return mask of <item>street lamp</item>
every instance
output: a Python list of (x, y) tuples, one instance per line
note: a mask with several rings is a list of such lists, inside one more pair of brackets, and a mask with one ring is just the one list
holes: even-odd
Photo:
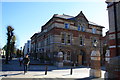
[(22, 47), (20, 47), (22, 57), (23, 56), (24, 58), (24, 53), (22, 51)]

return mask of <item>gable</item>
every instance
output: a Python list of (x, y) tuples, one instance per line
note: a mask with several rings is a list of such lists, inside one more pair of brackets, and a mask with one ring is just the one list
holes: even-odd
[(84, 22), (87, 23), (88, 21), (86, 17), (85, 16), (82, 11), (75, 17), (76, 21), (80, 22)]

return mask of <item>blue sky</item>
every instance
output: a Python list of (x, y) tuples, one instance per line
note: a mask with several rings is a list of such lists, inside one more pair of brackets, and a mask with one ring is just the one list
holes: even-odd
[[(2, 25), (0, 23), (1, 28), (0, 31), (3, 33), (0, 33), (2, 37), (0, 42), (0, 47), (2, 47), (6, 44), (7, 38), (6, 34), (7, 32), (6, 28), (9, 24), (10, 25), (16, 30), (14, 30), (14, 34), (15, 34), (17, 38), (16, 42), (16, 46), (19, 48), (24, 46), (24, 43), (26, 43), (34, 33), (42, 31), (41, 30), (41, 26), (45, 24), (54, 14), (67, 14), (72, 16), (76, 16), (81, 10), (84, 13), (88, 20), (98, 24), (106, 27), (105, 29), (108, 29), (108, 14), (106, 9), (107, 9), (105, 1), (97, 2), (86, 2), (82, 1), (84, 2), (2, 2), (2, 21), (1, 20), (0, 22), (2, 22)], [(106, 30), (104, 30), (105, 33)]]

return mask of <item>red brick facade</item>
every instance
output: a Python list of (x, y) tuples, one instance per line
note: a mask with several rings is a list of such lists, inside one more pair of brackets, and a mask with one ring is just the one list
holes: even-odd
[(109, 42), (110, 56), (110, 60), (107, 66), (106, 65), (108, 74), (107, 76), (108, 78), (112, 78), (118, 80), (120, 79), (120, 75), (119, 77), (120, 73), (120, 64), (119, 66), (120, 62), (120, 23), (119, 25), (120, 19), (120, 15), (119, 17), (120, 11), (120, 1), (116, 2), (108, 2), (108, 5), (107, 9), (108, 7), (109, 21), (109, 29), (110, 27), (109, 34)]
[[(94, 51), (95, 47), (93, 47), (93, 44), (96, 40), (98, 44), (96, 48), (102, 53), (102, 43), (101, 45), (102, 29), (103, 27), (99, 25), (95, 24), (92, 24), (88, 22), (88, 21), (82, 12), (79, 13), (81, 14), (79, 14), (75, 17), (67, 15), (54, 15), (43, 27), (42, 25), (42, 29), (40, 33), (37, 33), (37, 38), (34, 34), (31, 38), (31, 51), (32, 49), (31, 54), (32, 54), (34, 58), (35, 55), (33, 54), (37, 53), (36, 58), (40, 59), (44, 58), (45, 61), (48, 57), (52, 63), (56, 63), (58, 60), (57, 55), (59, 51), (63, 52), (63, 61), (64, 65), (71, 65), (71, 63), (74, 63), (78, 65), (89, 65), (90, 63), (90, 55), (93, 49)], [(81, 64), (77, 63), (80, 62), (80, 59), (82, 63)], [(82, 56), (82, 58), (79, 58), (79, 56)], [(93, 30), (94, 28), (94, 32), (93, 34)]]

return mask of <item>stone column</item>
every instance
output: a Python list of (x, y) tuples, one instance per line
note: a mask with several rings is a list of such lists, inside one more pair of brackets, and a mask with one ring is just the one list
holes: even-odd
[(62, 52), (58, 52), (57, 59), (58, 57), (57, 61), (58, 59), (57, 63), (58, 68), (59, 67), (63, 67), (63, 53)]
[(108, 78), (108, 70), (107, 70), (109, 65), (110, 57), (110, 50), (106, 50), (105, 59), (106, 70), (105, 74), (105, 78)]
[(106, 50), (105, 58), (106, 64), (108, 64), (110, 60), (110, 50)]
[(90, 77), (101, 77), (101, 73), (100, 62), (100, 53), (97, 49), (96, 51), (92, 51), (91, 56), (91, 64)]

